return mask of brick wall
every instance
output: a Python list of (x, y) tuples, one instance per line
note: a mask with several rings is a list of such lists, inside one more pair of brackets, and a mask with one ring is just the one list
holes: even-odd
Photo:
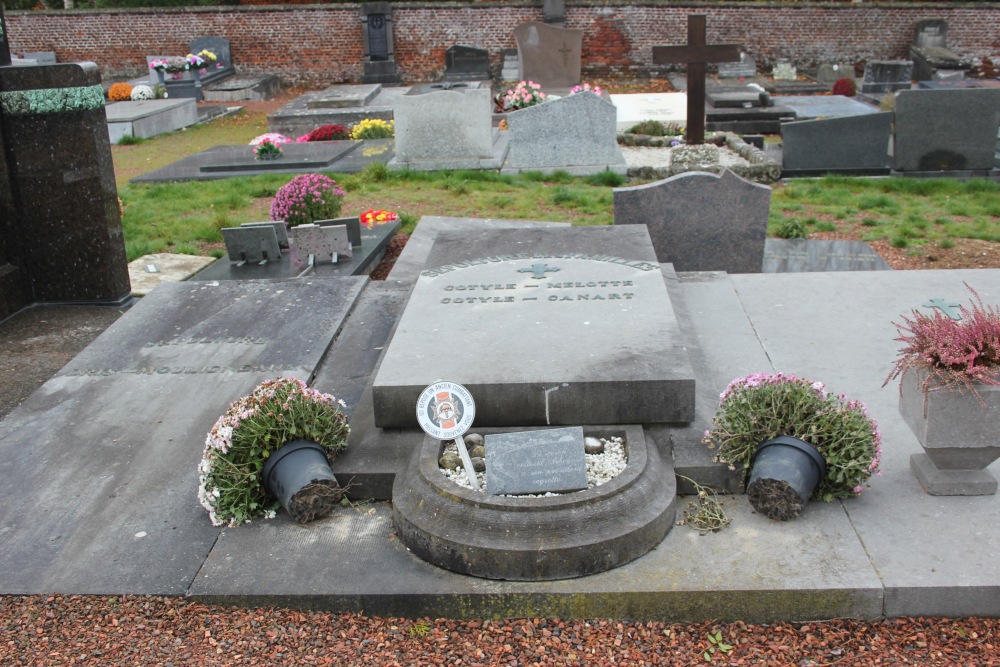
[[(567, 27), (584, 29), (583, 56), (584, 76), (636, 76), (656, 71), (651, 61), (652, 45), (683, 43), (686, 38), (686, 16), (691, 13), (707, 13), (709, 43), (739, 43), (765, 67), (782, 57), (803, 68), (827, 61), (861, 63), (870, 59), (905, 58), (915, 22), (925, 18), (940, 18), (949, 21), (949, 46), (964, 56), (1000, 55), (1000, 2), (960, 3), (809, 3), (648, 1), (627, 3), (616, 0), (567, 1)], [(185, 54), (190, 39), (205, 34), (230, 38), (236, 66), (244, 72), (271, 72), (280, 75), (285, 84), (316, 86), (361, 79), (362, 40), (359, 4), (131, 10), (8, 11), (7, 19), (11, 48), (17, 51), (55, 51), (60, 61), (90, 60), (99, 64), (106, 79), (145, 73), (145, 55)], [(456, 43), (488, 49), (494, 73), (498, 74), (502, 63), (502, 49), (515, 47), (511, 30), (522, 21), (541, 20), (541, 1), (515, 0), (503, 2), (487, 1), (459, 7), (453, 3), (416, 2), (393, 6), (397, 69), (406, 81), (434, 80), (443, 70), (445, 49)]]

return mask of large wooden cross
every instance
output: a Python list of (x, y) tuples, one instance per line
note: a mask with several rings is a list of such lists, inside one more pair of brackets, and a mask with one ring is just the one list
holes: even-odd
[(687, 63), (687, 144), (704, 144), (705, 120), (705, 86), (706, 64), (718, 62), (732, 62), (740, 60), (740, 47), (734, 44), (706, 45), (706, 15), (688, 15), (688, 44), (675, 46), (653, 46), (653, 60), (655, 64), (664, 64)]

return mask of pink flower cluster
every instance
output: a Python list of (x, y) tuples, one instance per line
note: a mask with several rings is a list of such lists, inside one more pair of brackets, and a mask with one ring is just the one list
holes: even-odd
[(801, 379), (793, 375), (779, 372), (775, 374), (757, 373), (735, 379), (731, 382), (720, 396), (720, 404), (724, 403), (728, 398), (743, 390), (767, 385), (794, 384), (809, 384), (818, 397), (824, 399), (828, 396), (823, 382), (815, 382)]
[(545, 101), (546, 95), (541, 89), (540, 85), (532, 81), (521, 81), (512, 89), (508, 89), (507, 93), (501, 98), (501, 106), (506, 110), (515, 110), (525, 108)]
[(302, 224), (310, 224), (317, 220), (335, 218), (339, 213), (344, 192), (334, 180), (324, 175), (312, 173), (297, 176), (279, 189), (270, 207), (270, 219), (276, 221), (284, 221), (288, 227), (292, 227)]
[(569, 94), (571, 95), (583, 92), (591, 92), (599, 96), (602, 94), (602, 89), (597, 85), (591, 86), (589, 83), (585, 82), (581, 85), (578, 85), (572, 88)]
[(293, 143), (292, 139), (279, 133), (264, 133), (256, 137), (249, 142), (249, 146), (257, 146), (264, 142), (268, 142), (280, 147), (282, 145), (288, 143)]

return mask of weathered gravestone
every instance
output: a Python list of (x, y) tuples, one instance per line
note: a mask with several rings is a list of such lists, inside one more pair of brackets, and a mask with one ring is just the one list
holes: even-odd
[(272, 226), (242, 226), (237, 228), (223, 228), (221, 231), (230, 261), (242, 264), (247, 263), (276, 262), (281, 261), (281, 253), (276, 232)]
[(349, 239), (346, 226), (340, 225), (324, 226), (310, 224), (293, 227), (290, 234), (290, 244), (292, 252), (292, 261), (298, 263), (306, 263), (311, 255), (316, 263), (325, 262), (337, 263), (340, 258), (350, 258), (352, 254), (352, 246)]
[(110, 142), (116, 143), (124, 136), (149, 138), (190, 126), (198, 122), (198, 110), (194, 98), (181, 98), (179, 99), (160, 99), (111, 103), (106, 106), (106, 112)]
[(93, 62), (19, 67), (0, 67), (0, 156), (0, 254), (0, 318), (34, 302), (65, 302), (122, 305), (132, 299), (99, 70)]
[(658, 182), (614, 190), (614, 225), (642, 224), (647, 225), (659, 262), (672, 263), (677, 272), (700, 271), (726, 271), (732, 273), (761, 273), (771, 192), (769, 187), (753, 183), (725, 170), (721, 176), (698, 172), (683, 173)]
[(756, 76), (756, 60), (744, 52), (741, 52), (739, 61), (730, 62), (720, 62), (718, 65), (718, 77), (721, 79), (744, 78), (750, 78)]
[(441, 377), (466, 386), (477, 400), (476, 426), (615, 424), (690, 421), (693, 416), (693, 377), (664, 281), (646, 230), (638, 227), (538, 228), (440, 234), (414, 287), (373, 383), (374, 419), (380, 428), (415, 426), (414, 404), (425, 386)]
[(955, 90), (909, 90), (896, 93), (895, 104), (893, 168), (898, 171), (915, 172), (992, 170), (1000, 121), (1000, 89), (959, 89)]
[(529, 22), (520, 25), (513, 31), (518, 49), (518, 79), (536, 82), (544, 89), (555, 88), (569, 88), (581, 83), (581, 59), (583, 30), (560, 28), (538, 22)]
[(772, 73), (772, 77), (777, 81), (793, 81), (797, 79), (797, 69), (789, 63), (785, 62), (781, 62), (776, 64), (773, 68)]
[(461, 45), (455, 45), (448, 48), (445, 53), (445, 81), (473, 81), (486, 80), (490, 79), (489, 62), (489, 55), (487, 50)]
[(866, 63), (860, 92), (867, 94), (887, 93), (910, 88), (912, 84), (912, 75), (913, 65), (912, 61), (906, 60), (904, 61), (870, 61)]
[(367, 2), (361, 4), (363, 39), (363, 83), (394, 83), (399, 80), (394, 56), (394, 44), (391, 7), (390, 2)]
[(920, 81), (945, 79), (950, 80), (963, 79), (965, 71), (971, 68), (973, 62), (960, 56), (948, 48), (947, 43), (948, 23), (942, 19), (927, 19), (916, 22), (914, 40), (908, 51), (914, 64), (913, 75), (915, 80)]
[(687, 124), (686, 139), (688, 144), (704, 144), (705, 120), (705, 85), (706, 65), (711, 62), (734, 62), (740, 60), (741, 52), (736, 44), (706, 45), (706, 15), (688, 15), (688, 44), (680, 46), (653, 46), (653, 61), (657, 64), (687, 63)]
[(510, 137), (510, 144), (503, 170), (511, 172), (542, 169), (561, 169), (578, 176), (608, 170), (624, 174), (627, 169), (626, 161), (617, 140), (617, 113), (614, 105), (601, 97), (590, 92), (581, 92), (562, 98), (509, 113), (507, 117)]
[(820, 65), (817, 71), (816, 79), (822, 83), (828, 84), (832, 84), (843, 78), (849, 78), (854, 79), (855, 75), (853, 66), (846, 63), (825, 63)]
[(197, 54), (204, 50), (211, 52), (216, 56), (216, 61), (206, 69), (203, 79), (203, 84), (207, 85), (235, 74), (235, 68), (233, 63), (230, 40), (219, 36), (202, 36), (192, 39), (189, 45), (190, 53)]
[(782, 172), (791, 174), (809, 172), (818, 174), (828, 172), (873, 173), (889, 172), (889, 145), (892, 123), (892, 112), (884, 112), (833, 118), (816, 119), (784, 123), (781, 128), (782, 134)]
[(395, 109), (395, 156), (389, 163), (389, 168), (423, 170), (452, 169), (498, 169), (502, 164), (502, 155), (494, 157), (494, 133), (492, 127), (492, 105), (489, 88), (464, 88), (448, 90), (430, 90), (422, 94), (414, 94), (414, 89), (399, 99)]
[(265, 222), (254, 222), (242, 223), (240, 227), (263, 227), (270, 228), (274, 230), (279, 247), (284, 249), (289, 247), (289, 240), (287, 228), (283, 221), (267, 221)]
[(486, 481), (488, 493), (495, 495), (537, 494), (541, 493), (573, 491), (587, 488), (587, 473), (584, 452), (584, 435), (582, 427), (577, 427), (487, 435), (485, 439), (486, 445)]

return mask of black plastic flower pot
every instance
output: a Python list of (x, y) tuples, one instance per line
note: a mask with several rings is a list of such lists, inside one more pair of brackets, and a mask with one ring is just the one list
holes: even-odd
[(789, 436), (780, 436), (760, 444), (754, 456), (747, 488), (749, 502), (755, 510), (774, 520), (788, 520), (798, 517), (826, 472), (826, 464), (820, 453), (808, 442)]
[(324, 448), (318, 444), (310, 441), (296, 440), (283, 445), (269, 457), (262, 471), (264, 488), (279, 500), (283, 506), (296, 521), (305, 523), (330, 514), (341, 499), (342, 491), (329, 465)]

